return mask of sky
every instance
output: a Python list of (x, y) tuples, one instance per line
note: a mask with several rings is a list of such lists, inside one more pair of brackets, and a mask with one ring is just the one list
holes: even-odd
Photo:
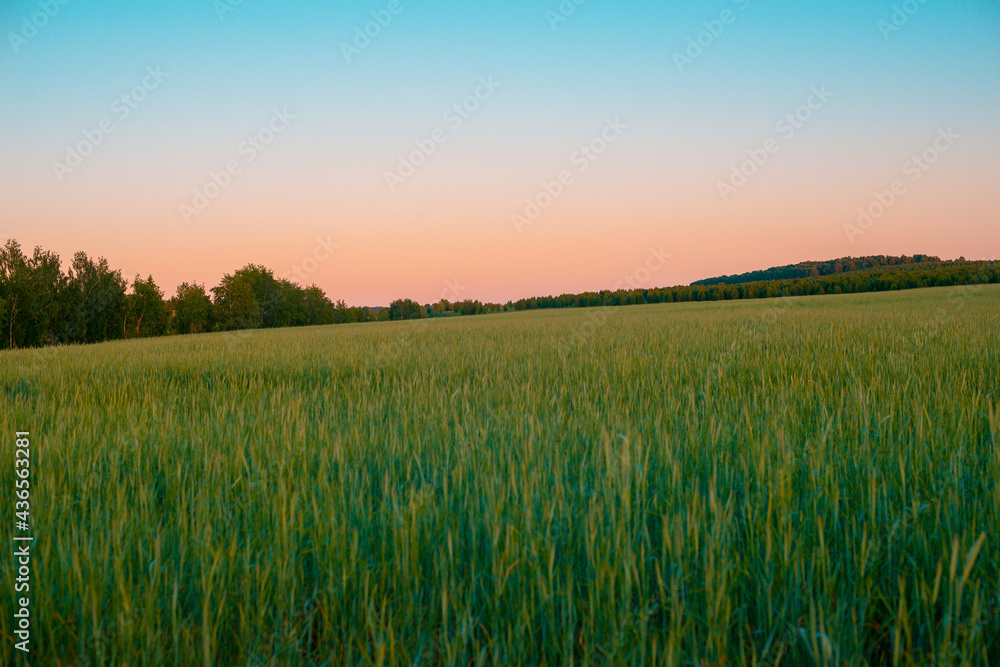
[(98, 0), (7, 0), (0, 7), (0, 238), (56, 251), (66, 263), (77, 250), (104, 257), (127, 278), (152, 275), (169, 297), (181, 281), (217, 284), (222, 275), (252, 262), (353, 305), (384, 305), (396, 298), (494, 301), (613, 288), (627, 278), (643, 287), (667, 286), (790, 263), (851, 255), (927, 253), (947, 258), (997, 258), (1000, 235), (1000, 4), (996, 0), (734, 1), (684, 3), (594, 0), (467, 2), (436, 0), (357, 0), (333, 3), (220, 0), (121, 3)]

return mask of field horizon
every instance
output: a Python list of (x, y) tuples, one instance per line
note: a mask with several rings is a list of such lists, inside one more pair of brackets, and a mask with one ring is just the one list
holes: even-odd
[(532, 297), (504, 303), (484, 303), (462, 295), (468, 289), (457, 280), (447, 282), (439, 300), (423, 305), (409, 298), (397, 298), (387, 306), (348, 306), (341, 298), (335, 302), (315, 282), (307, 286), (253, 262), (224, 275), (220, 283), (209, 289), (197, 282), (180, 284), (169, 299), (150, 274), (145, 279), (139, 274), (130, 282), (102, 256), (95, 260), (81, 250), (66, 265), (57, 253), (36, 246), (29, 256), (13, 238), (0, 247), (0, 327), (0, 350), (177, 334), (294, 327), (390, 320), (407, 320), (528, 310), (576, 307), (604, 308), (637, 304), (767, 299), (780, 297), (907, 290), (923, 287), (1000, 283), (1000, 263), (995, 260), (944, 260), (932, 255), (842, 257), (824, 261), (808, 261), (669, 287), (647, 287), (654, 273), (663, 268), (671, 255), (651, 246), (646, 261), (607, 290)]
[[(983, 664), (1000, 656), (1000, 554), (993, 540), (1000, 522), (1000, 285), (984, 285), (869, 294), (514, 312), (475, 317), (204, 334), (9, 351), (0, 355), (0, 430), (32, 430), (34, 459), (36, 660), (49, 664), (315, 664), (319, 665), (564, 664)], [(0, 633), (12, 638), (10, 602), (2, 598)]]

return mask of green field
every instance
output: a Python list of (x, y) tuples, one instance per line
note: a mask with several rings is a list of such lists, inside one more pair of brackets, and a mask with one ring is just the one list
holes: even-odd
[[(0, 431), (7, 442), (1, 470), (13, 514), (14, 432), (30, 430), (34, 567), (31, 592), (33, 665), (267, 665), (998, 664), (1000, 655), (1000, 285), (874, 294), (523, 312), (460, 318), (174, 337), (0, 353)], [(13, 662), (13, 592), (0, 596), (1, 662)], [(10, 559), (0, 575), (3, 591), (15, 590)]]

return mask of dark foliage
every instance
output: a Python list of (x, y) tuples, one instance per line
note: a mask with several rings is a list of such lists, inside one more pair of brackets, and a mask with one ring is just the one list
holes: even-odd
[(732, 285), (756, 282), (825, 276), (856, 271), (867, 271), (891, 266), (910, 265), (925, 263), (941, 263), (938, 257), (918, 254), (911, 256), (883, 256), (847, 257), (826, 261), (809, 261), (736, 275), (718, 277), (697, 281), (691, 284), (708, 286), (720, 284)]

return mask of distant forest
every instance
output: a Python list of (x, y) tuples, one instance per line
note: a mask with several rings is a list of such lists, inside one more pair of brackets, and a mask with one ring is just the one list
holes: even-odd
[(721, 284), (732, 285), (757, 282), (824, 276), (856, 271), (865, 271), (899, 265), (911, 265), (925, 263), (941, 263), (941, 258), (934, 256), (916, 254), (912, 256), (883, 256), (847, 257), (826, 261), (809, 261), (736, 275), (724, 276), (697, 281), (691, 284), (707, 286)]
[(792, 278), (735, 284), (694, 284), (687, 286), (595, 292), (523, 299), (513, 304), (515, 310), (572, 307), (615, 306), (637, 304), (772, 298), (781, 297), (890, 291), (928, 287), (1000, 283), (1000, 261), (969, 261), (961, 259), (955, 261), (898, 262), (894, 264), (882, 263), (879, 268), (853, 271), (818, 277)]
[(253, 263), (224, 276), (219, 285), (209, 289), (199, 283), (182, 283), (168, 300), (150, 275), (127, 281), (118, 270), (111, 269), (104, 258), (94, 259), (78, 251), (64, 272), (58, 255), (37, 246), (29, 257), (13, 239), (0, 248), (0, 349), (19, 348), (178, 334), (390, 320), (400, 320), (538, 309), (745, 299), (900, 290), (922, 287), (1000, 283), (1000, 262), (955, 260), (946, 262), (932, 256), (844, 258), (827, 262), (810, 262), (675, 287), (605, 291), (530, 298), (499, 304), (470, 300), (422, 305), (410, 299), (395, 300), (386, 308), (348, 307), (342, 299), (334, 303), (316, 284), (305, 287), (274, 275), (271, 270)]

